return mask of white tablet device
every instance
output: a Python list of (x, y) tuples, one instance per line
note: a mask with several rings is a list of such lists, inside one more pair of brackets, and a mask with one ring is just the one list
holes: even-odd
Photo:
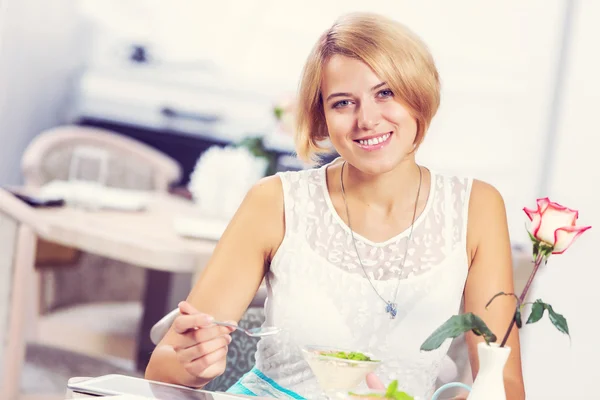
[(112, 374), (89, 379), (79, 382), (74, 382), (67, 385), (69, 389), (75, 392), (98, 396), (125, 395), (132, 395), (163, 400), (231, 400), (235, 399), (239, 400), (239, 397), (230, 395), (223, 393), (214, 393), (201, 390), (197, 390), (186, 387), (151, 381), (123, 375)]

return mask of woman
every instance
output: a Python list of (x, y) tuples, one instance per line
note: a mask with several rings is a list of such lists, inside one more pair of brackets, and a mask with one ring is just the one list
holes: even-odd
[[(258, 395), (274, 394), (296, 398), (315, 398), (321, 390), (301, 354), (300, 345), (312, 344), (366, 350), (384, 361), (377, 375), (385, 383), (398, 378), (401, 388), (414, 396), (430, 399), (449, 341), (432, 353), (418, 351), (423, 340), (464, 304), (464, 311), (480, 314), (494, 332), (505, 332), (515, 308), (512, 299), (499, 299), (486, 311), (485, 304), (497, 291), (513, 292), (510, 242), (503, 200), (497, 190), (485, 182), (440, 174), (417, 164), (414, 157), (439, 106), (439, 77), (432, 58), (423, 42), (405, 27), (382, 16), (362, 13), (344, 16), (322, 35), (306, 61), (299, 92), (297, 139), (298, 156), (313, 160), (328, 150), (322, 142), (328, 141), (341, 157), (321, 167), (304, 171), (283, 173), (263, 179), (248, 194), (221, 239), (209, 263), (187, 299), (180, 306), (181, 315), (152, 355), (146, 374), (148, 378), (200, 388), (225, 370), (230, 329), (211, 325), (211, 319), (239, 321), (265, 276), (268, 287), (265, 324), (285, 329), (282, 333), (259, 341), (255, 366), (230, 391)], [(507, 343), (513, 350), (504, 372), (508, 399), (524, 399), (518, 332), (514, 329)], [(474, 376), (478, 371), (477, 344), (481, 339), (468, 333), (467, 342)]]

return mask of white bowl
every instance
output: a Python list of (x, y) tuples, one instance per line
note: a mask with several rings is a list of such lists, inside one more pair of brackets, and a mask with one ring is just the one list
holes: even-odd
[[(341, 392), (346, 393), (356, 388), (365, 378), (368, 373), (375, 371), (382, 362), (378, 360), (368, 361), (361, 361), (338, 358), (321, 354), (321, 352), (336, 351), (350, 352), (355, 350), (344, 349), (321, 346), (304, 346), (302, 350), (303, 355), (324, 392)], [(374, 358), (371, 354), (362, 352), (372, 359)]]

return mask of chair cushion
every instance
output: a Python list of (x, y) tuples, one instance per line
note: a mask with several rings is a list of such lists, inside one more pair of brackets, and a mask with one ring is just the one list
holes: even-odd
[(56, 269), (47, 266), (40, 271), (43, 286), (41, 303), (42, 313), (54, 311), (58, 308), (75, 304), (111, 301), (127, 302), (132, 301), (142, 301), (145, 285), (145, 278), (146, 270), (130, 264), (89, 253), (83, 253), (75, 265)]

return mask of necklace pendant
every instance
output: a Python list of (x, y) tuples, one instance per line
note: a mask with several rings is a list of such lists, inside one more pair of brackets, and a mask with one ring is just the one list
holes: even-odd
[(386, 306), (386, 313), (389, 313), (390, 315), (390, 319), (394, 319), (396, 317), (397, 313), (397, 305), (396, 303), (388, 302)]

